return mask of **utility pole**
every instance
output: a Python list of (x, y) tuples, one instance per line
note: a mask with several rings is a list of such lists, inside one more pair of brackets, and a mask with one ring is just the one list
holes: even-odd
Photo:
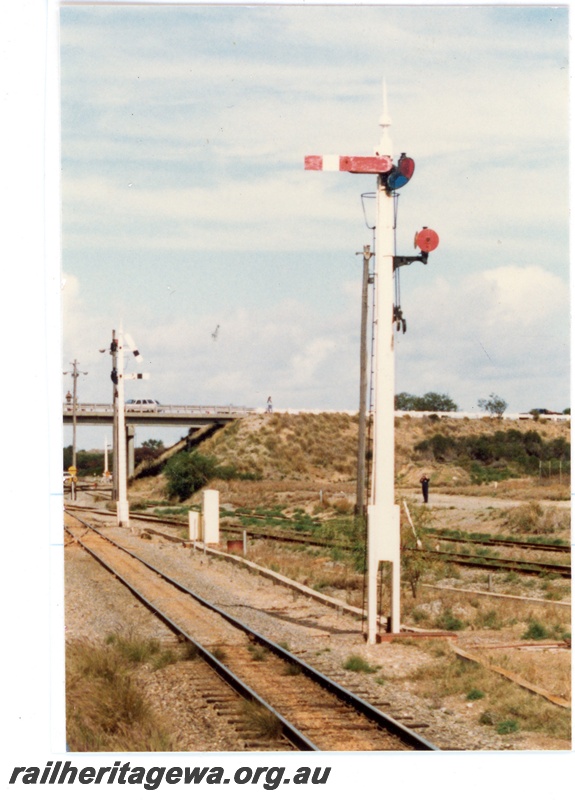
[(362, 299), (361, 316), (360, 361), (359, 423), (358, 436), (358, 459), (356, 493), (356, 515), (362, 518), (365, 512), (365, 476), (366, 442), (367, 394), (368, 377), (367, 360), (368, 292), (368, 288), (370, 281), (369, 269), (371, 254), (370, 245), (365, 245), (363, 251)]
[(118, 482), (117, 515), (118, 526), (129, 526), (129, 506), (127, 496), (127, 465), (126, 442), (125, 409), (124, 378), (124, 351), (122, 331), (118, 332), (116, 356), (117, 370), (117, 437), (118, 450), (116, 459)]
[(78, 371), (78, 362), (75, 358), (71, 363), (73, 370), (62, 373), (65, 375), (71, 374), (73, 380), (72, 403), (73, 431), (72, 456), (72, 465), (76, 470), (77, 466), (77, 458), (76, 454), (77, 450), (76, 446), (77, 420), (77, 380), (80, 375), (86, 375), (89, 373)]
[(75, 358), (74, 361), (70, 362), (73, 367), (72, 372), (64, 372), (65, 375), (71, 374), (73, 380), (72, 403), (73, 434), (72, 451), (72, 464), (71, 495), (72, 500), (76, 499), (77, 460), (77, 380), (80, 375), (86, 375), (89, 373), (78, 371), (78, 362)]
[(112, 357), (112, 366), (111, 377), (113, 389), (113, 396), (112, 400), (113, 406), (113, 424), (112, 447), (112, 491), (111, 498), (114, 502), (118, 500), (118, 472), (117, 468), (118, 448), (118, 391), (117, 386), (118, 382), (117, 359), (117, 355), (118, 341), (116, 337), (116, 331), (112, 330), (112, 340), (110, 346), (110, 353)]
[(434, 244), (419, 256), (409, 258), (395, 257), (395, 192), (410, 180), (415, 166), (413, 160), (402, 153), (395, 166), (393, 162), (393, 149), (389, 129), (391, 122), (388, 112), (386, 90), (384, 85), (383, 110), (379, 124), (382, 129), (380, 142), (372, 157), (358, 156), (314, 155), (305, 157), (305, 170), (343, 171), (358, 174), (372, 174), (377, 176), (376, 209), (376, 224), (374, 340), (375, 359), (374, 380), (374, 434), (371, 491), (368, 513), (367, 638), (369, 644), (376, 644), (378, 619), (377, 598), (378, 573), (381, 562), (389, 562), (391, 566), (391, 605), (387, 628), (394, 634), (400, 631), (400, 523), (399, 506), (394, 503), (395, 466), (394, 407), (394, 323), (402, 320), (401, 309), (394, 302), (395, 269), (414, 261), (427, 262), (428, 251), (437, 246), (438, 238), (434, 232), (428, 231), (434, 237), (417, 235), (416, 242), (433, 238)]
[(107, 479), (110, 476), (108, 462), (108, 445), (107, 438), (105, 438), (104, 447), (104, 462), (103, 477)]

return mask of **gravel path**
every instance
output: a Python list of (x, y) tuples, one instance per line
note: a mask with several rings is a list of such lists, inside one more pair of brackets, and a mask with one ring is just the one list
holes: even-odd
[[(452, 508), (474, 511), (485, 510), (489, 508), (508, 509), (526, 505), (526, 500), (520, 500), (487, 496), (462, 495), (434, 493), (430, 492), (428, 505), (432, 508)], [(538, 500), (539, 505), (564, 509), (571, 509), (571, 500)], [(422, 502), (421, 492), (407, 491), (404, 496), (410, 500)]]

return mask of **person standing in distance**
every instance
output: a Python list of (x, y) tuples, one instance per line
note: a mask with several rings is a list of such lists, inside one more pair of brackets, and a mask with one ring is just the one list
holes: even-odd
[(428, 504), (429, 488), (429, 479), (427, 475), (423, 474), (420, 479), (421, 487), (422, 485), (423, 502)]

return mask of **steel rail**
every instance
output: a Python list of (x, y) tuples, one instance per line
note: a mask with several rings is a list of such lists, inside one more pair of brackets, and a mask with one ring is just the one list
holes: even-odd
[(552, 552), (571, 552), (571, 545), (567, 544), (563, 545), (556, 544), (534, 543), (525, 541), (510, 539), (486, 538), (488, 539), (472, 538), (471, 536), (461, 537), (434, 532), (427, 532), (427, 536), (430, 538), (469, 545), (486, 546), (515, 547), (519, 549), (528, 549)]
[(417, 552), (424, 558), (432, 560), (436, 559), (480, 569), (504, 569), (516, 572), (523, 572), (532, 574), (554, 572), (566, 578), (571, 578), (571, 567), (567, 565), (562, 565), (506, 559), (494, 557), (447, 553), (440, 551), (428, 551), (415, 548), (406, 548), (407, 551)]
[[(211, 611), (215, 612), (232, 625), (246, 634), (287, 662), (296, 665), (305, 674), (319, 685), (384, 729), (396, 736), (404, 743), (416, 750), (429, 750), (438, 751), (439, 748), (404, 725), (344, 688), (296, 656), (191, 590), (172, 578), (166, 575), (153, 565), (112, 540), (85, 521), (68, 512), (73, 517), (119, 549), (142, 563), (152, 571)], [(229, 670), (210, 653), (210, 660), (214, 660), (227, 674)], [(120, 579), (141, 599), (140, 593), (134, 589), (118, 575)], [(170, 623), (189, 640), (189, 635), (185, 634), (175, 623)], [(287, 725), (293, 727), (270, 707), (266, 705)], [(152, 606), (153, 610), (163, 618), (163, 614)], [(153, 604), (144, 601), (149, 608)], [(260, 697), (257, 702), (266, 703)], [(319, 749), (314, 746), (303, 749)], [(88, 550), (84, 542), (79, 542)], [(298, 730), (297, 735), (303, 736)], [(97, 560), (102, 561), (92, 553)]]
[[(242, 697), (257, 703), (268, 710), (281, 723), (283, 735), (298, 749), (304, 751), (319, 751), (318, 747), (287, 720), (243, 681), (234, 674), (219, 660), (202, 645), (194, 639), (166, 614), (160, 610), (110, 564), (65, 526), (65, 530), (99, 563), (110, 572), (138, 598), (142, 604), (158, 617), (174, 632), (192, 644), (197, 650), (200, 656), (214, 669), (216, 673)], [(175, 582), (150, 565), (110, 539), (88, 523), (71, 514), (76, 519), (110, 543), (124, 552), (140, 561), (170, 583), (186, 591)]]
[[(555, 565), (551, 564), (499, 558), (491, 556), (475, 556), (471, 554), (455, 554), (439, 551), (416, 550), (425, 558), (441, 560), (482, 569), (499, 569), (534, 574), (546, 572), (553, 572), (571, 579), (571, 567), (567, 565)], [(305, 544), (312, 547), (336, 547), (342, 550), (353, 550), (352, 546), (335, 542), (316, 540), (303, 536), (298, 537), (273, 533), (263, 530), (247, 531), (252, 538), (263, 538), (290, 544)], [(187, 523), (181, 520), (164, 518), (152, 515), (140, 514), (130, 514), (131, 518), (154, 523), (177, 527), (187, 527)], [(221, 525), (220, 530), (225, 533), (238, 534), (245, 529), (232, 526)], [(100, 509), (84, 508), (90, 512), (106, 515), (115, 515), (115, 512)], [(480, 546), (486, 542), (470, 540), (453, 539), (464, 544), (476, 544)], [(567, 552), (572, 548), (566, 545), (566, 550), (560, 552)], [(415, 548), (406, 548), (406, 550), (415, 552)], [(82, 507), (68, 506), (77, 509)]]

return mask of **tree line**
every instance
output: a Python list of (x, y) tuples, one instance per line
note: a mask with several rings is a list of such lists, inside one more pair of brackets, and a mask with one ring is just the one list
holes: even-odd
[(479, 467), (494, 467), (501, 473), (500, 478), (510, 477), (512, 473), (525, 474), (536, 474), (540, 471), (542, 462), (561, 464), (561, 470), (570, 471), (570, 445), (564, 437), (544, 441), (537, 431), (522, 432), (515, 429), (504, 431), (498, 431), (491, 435), (484, 434), (459, 437), (448, 436), (438, 433), (416, 444), (414, 450), (423, 456), (441, 463), (453, 462), (469, 470), (475, 464), (475, 472), (479, 475), (480, 471)]
[[(79, 477), (85, 477), (103, 474), (105, 462), (104, 452), (99, 450), (92, 450), (88, 451), (81, 449), (76, 451), (76, 464)], [(163, 452), (165, 448), (161, 440), (150, 439), (143, 442), (140, 447), (135, 448), (134, 452), (135, 462), (136, 465), (143, 461), (147, 461), (152, 460)], [(73, 463), (73, 448), (71, 444), (63, 448), (63, 468), (66, 472)], [(110, 472), (111, 470), (113, 455), (113, 451), (109, 451), (108, 454)]]

